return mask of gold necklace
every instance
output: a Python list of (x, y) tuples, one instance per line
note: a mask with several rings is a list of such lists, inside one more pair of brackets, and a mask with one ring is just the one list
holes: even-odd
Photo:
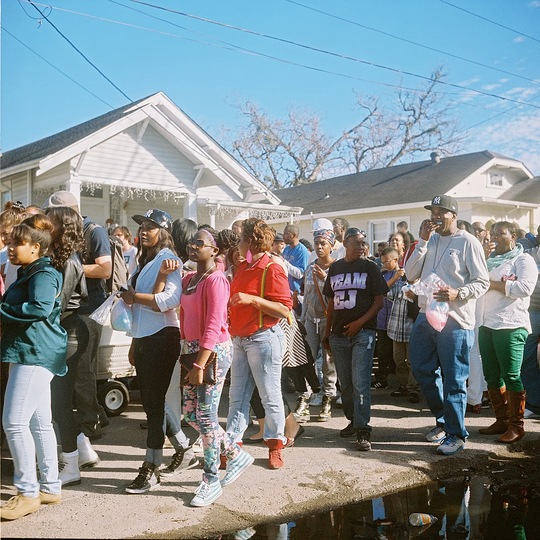
[(186, 293), (190, 293), (191, 291), (195, 290), (198, 284), (209, 274), (212, 269), (216, 267), (216, 264), (214, 263), (194, 284), (190, 284), (186, 289)]

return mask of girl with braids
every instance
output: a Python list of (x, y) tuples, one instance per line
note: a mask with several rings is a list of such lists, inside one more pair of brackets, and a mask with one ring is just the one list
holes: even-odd
[[(232, 356), (232, 347), (227, 324), (227, 309), (230, 288), (228, 280), (222, 271), (217, 268), (216, 259), (219, 255), (223, 245), (217, 232), (213, 228), (205, 227), (200, 229), (188, 244), (189, 259), (195, 263), (198, 270), (186, 274), (183, 279), (180, 315), (182, 340), (182, 353), (198, 353), (197, 359), (192, 370), (188, 373), (183, 392), (183, 407), (184, 417), (192, 427), (201, 433), (204, 453), (204, 468), (202, 481), (190, 505), (199, 507), (211, 504), (223, 493), (219, 478), (220, 450), (222, 444), (226, 453), (232, 457), (239, 457), (242, 453), (249, 458), (247, 454), (226, 439), (224, 429), (219, 425), (218, 408), (226, 376), (231, 364)], [(217, 353), (217, 376), (215, 385), (203, 384), (204, 367), (212, 353)]]
[[(10, 363), (10, 370), (3, 413), (3, 423), (14, 464), (14, 484), (18, 493), (0, 509), (0, 518), (11, 520), (20, 518), (37, 510), (42, 503), (58, 503), (61, 499), (61, 483), (59, 478), (55, 435), (52, 423), (50, 384), (54, 375), (62, 376), (66, 374), (66, 331), (60, 326), (62, 275), (52, 265), (48, 256), (53, 225), (49, 218), (43, 215), (33, 215), (14, 227), (11, 233), (8, 251), (10, 262), (20, 266), (17, 280), (7, 290), (0, 305), (0, 317), (2, 336), (0, 347), (2, 362)], [(40, 473), (38, 481), (36, 469), (36, 455)]]
[(52, 238), (51, 257), (54, 267), (63, 273), (63, 284), (61, 296), (61, 324), (67, 333), (67, 355), (66, 360), (68, 371), (64, 377), (55, 376), (51, 384), (52, 406), (53, 418), (58, 426), (62, 451), (60, 455), (60, 477), (63, 486), (79, 484), (81, 480), (80, 469), (94, 466), (99, 463), (99, 458), (88, 438), (80, 430), (76, 415), (73, 409), (73, 397), (79, 359), (90, 343), (88, 328), (77, 312), (87, 298), (86, 282), (80, 254), (84, 248), (83, 225), (81, 216), (71, 207), (52, 207), (45, 210), (46, 214), (51, 220), (54, 226)]

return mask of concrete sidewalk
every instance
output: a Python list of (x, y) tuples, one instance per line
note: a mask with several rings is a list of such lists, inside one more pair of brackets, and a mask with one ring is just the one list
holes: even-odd
[[(526, 437), (512, 448), (496, 443), (494, 437), (478, 435), (477, 429), (492, 422), (492, 413), (486, 408), (481, 415), (468, 415), (466, 421), (470, 436), (465, 451), (451, 457), (435, 455), (436, 446), (426, 442), (424, 435), (435, 424), (424, 402), (413, 406), (404, 398), (391, 398), (390, 393), (394, 386), (373, 392), (372, 433), (373, 448), (372, 452), (358, 452), (351, 440), (339, 438), (339, 430), (347, 425), (341, 409), (334, 408), (332, 420), (323, 424), (315, 421), (319, 408), (312, 407), (312, 422), (305, 424), (306, 431), (293, 448), (284, 451), (285, 468), (275, 471), (267, 470), (267, 448), (261, 445), (245, 447), (255, 458), (255, 463), (233, 484), (225, 488), (222, 496), (209, 508), (193, 508), (188, 505), (201, 479), (202, 468), (195, 468), (162, 482), (161, 487), (145, 495), (126, 495), (124, 486), (133, 480), (144, 458), (145, 433), (138, 424), (146, 418), (140, 404), (135, 398), (123, 416), (112, 418), (103, 438), (93, 444), (102, 460), (100, 465), (82, 473), (82, 484), (64, 489), (62, 504), (42, 508), (34, 514), (13, 522), (1, 522), (2, 538), (119, 538), (142, 537), (167, 538), (205, 538), (245, 528), (262, 522), (281, 522), (418, 485), (436, 477), (444, 477), (469, 469), (500, 468), (500, 460), (527, 460), (540, 449), (540, 420), (526, 420)], [(11, 476), (12, 467), (8, 450), (2, 450), (2, 501), (15, 494)], [(227, 409), (226, 391), (219, 411), (224, 422)], [(188, 427), (185, 432), (194, 440), (195, 432)], [(165, 449), (166, 463), (174, 451)], [(293, 394), (288, 401), (295, 403)]]

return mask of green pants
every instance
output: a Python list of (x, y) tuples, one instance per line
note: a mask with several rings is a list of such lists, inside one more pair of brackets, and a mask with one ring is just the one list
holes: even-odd
[(507, 391), (520, 392), (524, 389), (520, 375), (523, 358), (524, 344), (529, 334), (525, 328), (494, 330), (481, 325), (478, 337), (484, 375), (487, 382), (488, 388), (500, 388), (506, 385)]

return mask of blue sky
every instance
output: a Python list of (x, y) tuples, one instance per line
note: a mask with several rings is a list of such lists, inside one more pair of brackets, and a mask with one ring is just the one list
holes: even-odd
[[(452, 86), (441, 87), (442, 99), (450, 104), (461, 131), (468, 135), (463, 152), (488, 149), (523, 161), (534, 174), (540, 175), (540, 0), (391, 0), (297, 0), (148, 0), (148, 3), (356, 59), (351, 60), (161, 10), (130, 0), (56, 0), (34, 4), (132, 101), (161, 90), (219, 141), (222, 130), (235, 131), (243, 121), (236, 105), (250, 100), (274, 117), (282, 117), (291, 106), (315, 112), (328, 132), (335, 136), (355, 123), (356, 94), (378, 96), (383, 104), (395, 95), (397, 85), (418, 89), (436, 68), (442, 65)], [(26, 0), (2, 1), (1, 150), (8, 150), (52, 134), (128, 103), (128, 99), (87, 63)], [(498, 96), (482, 95), (466, 88)]]

